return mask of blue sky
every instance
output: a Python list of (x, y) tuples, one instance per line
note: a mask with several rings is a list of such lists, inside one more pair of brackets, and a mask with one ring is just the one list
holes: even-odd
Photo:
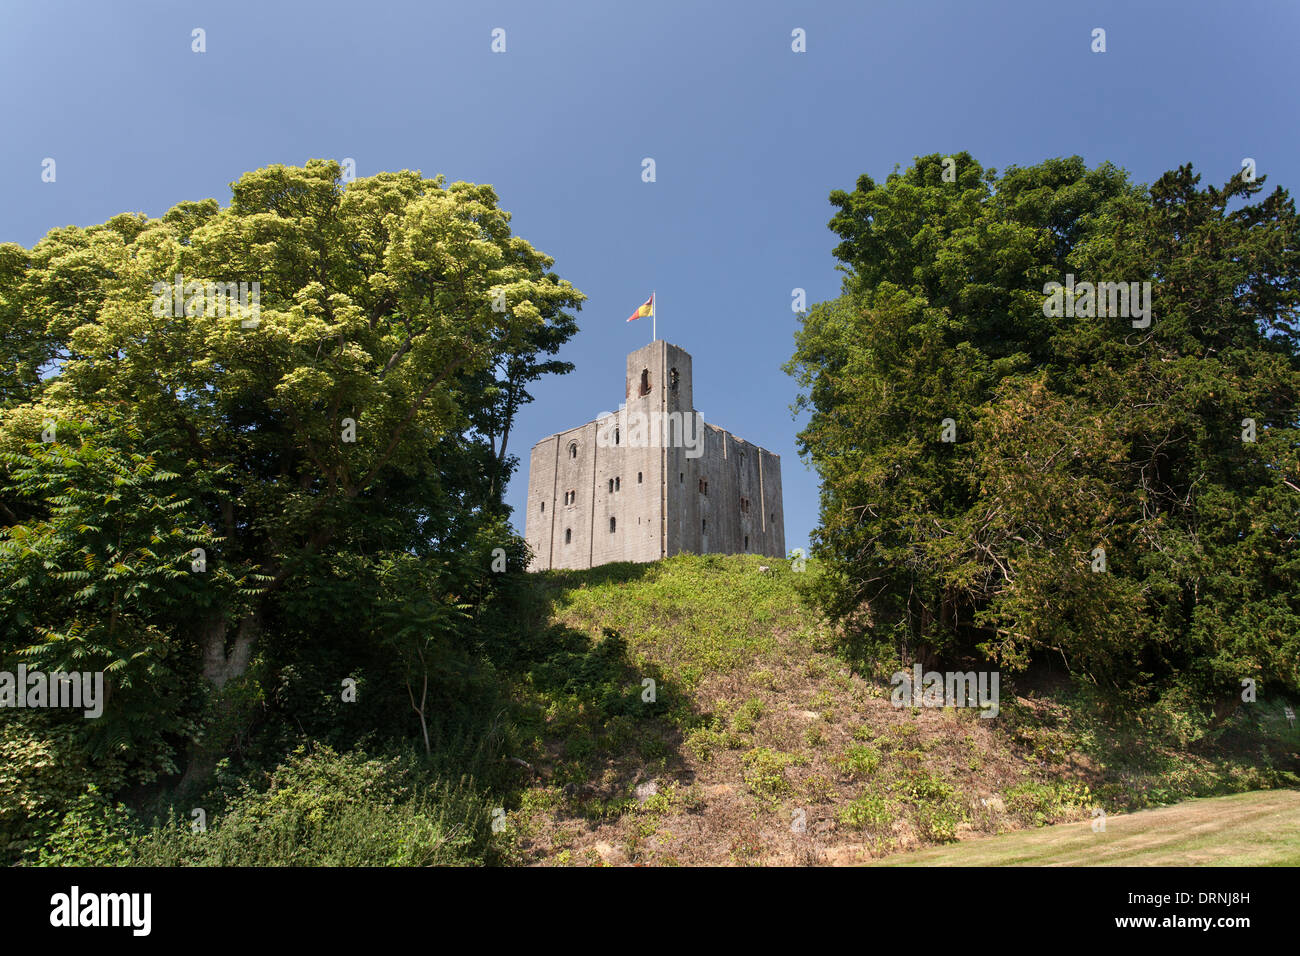
[[(577, 336), (562, 353), (577, 371), (539, 384), (510, 441), (525, 462), (507, 494), (521, 519), (528, 447), (546, 434), (584, 422), (619, 402), (625, 354), (650, 340), (649, 321), (623, 322), (654, 288), (660, 297), (659, 335), (694, 354), (696, 404), (708, 420), (782, 455), (787, 545), (804, 545), (817, 517), (817, 480), (795, 454), (794, 383), (779, 370), (792, 352), (791, 289), (801, 287), (812, 303), (838, 292), (827, 194), (867, 173), (878, 179), (919, 154), (968, 150), (986, 166), (1029, 165), (1050, 156), (1080, 154), (1092, 165), (1110, 159), (1143, 183), (1186, 161), (1219, 184), (1251, 156), (1272, 184), (1300, 187), (1300, 84), (1294, 78), (1300, 9), (1294, 2), (903, 2), (473, 2), (77, 2), (6, 0), (0, 11), (0, 76), (5, 134), (0, 147), (0, 239), (30, 246), (52, 227), (95, 224), (126, 210), (159, 215), (179, 201), (213, 197), (227, 204), (230, 182), (249, 169), (319, 157), (356, 158), (358, 175), (405, 168), (494, 185), (519, 234), (556, 260), (555, 270), (588, 295)], [(57, 159), (57, 182), (40, 182), (43, 158)], [(1106, 29), (1107, 53), (1089, 50), (1094, 27)], [(194, 27), (206, 30), (207, 53), (190, 52)], [(657, 182), (641, 180), (642, 158), (656, 159)], [(492, 29), (506, 30), (506, 53), (491, 52)], [(794, 28), (806, 30), (807, 52), (790, 50)]]

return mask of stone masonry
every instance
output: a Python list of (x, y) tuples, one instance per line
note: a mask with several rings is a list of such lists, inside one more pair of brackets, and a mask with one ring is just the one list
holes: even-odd
[(674, 345), (658, 339), (626, 357), (625, 400), (619, 412), (543, 439), (531, 449), (525, 537), (533, 553), (530, 570), (586, 568), (617, 561), (649, 562), (678, 553), (754, 553), (782, 559), (785, 555), (780, 457), (703, 421), (693, 405), (691, 355)]

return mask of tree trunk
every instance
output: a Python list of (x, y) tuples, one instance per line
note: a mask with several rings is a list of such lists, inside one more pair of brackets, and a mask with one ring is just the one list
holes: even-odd
[(214, 616), (204, 623), (200, 639), (204, 678), (213, 688), (214, 713), (200, 739), (192, 743), (185, 772), (179, 785), (181, 791), (193, 790), (207, 781), (234, 734), (239, 716), (238, 695), (224, 691), (228, 682), (242, 676), (247, 670), (254, 646), (261, 630), (260, 614), (254, 611), (239, 622), (233, 641), (228, 641), (228, 625), (223, 615)]
[(1212, 718), (1209, 725), (1211, 729), (1216, 729), (1227, 723), (1236, 713), (1242, 703), (1240, 695), (1234, 691), (1232, 694), (1216, 699), (1212, 705)]

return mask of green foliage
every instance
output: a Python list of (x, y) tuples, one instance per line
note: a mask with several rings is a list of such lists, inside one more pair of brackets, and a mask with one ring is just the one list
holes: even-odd
[(775, 751), (765, 747), (759, 747), (746, 752), (742, 757), (743, 779), (750, 792), (761, 800), (774, 803), (782, 796), (790, 792), (790, 784), (784, 773), (789, 766), (803, 762), (806, 758), (793, 754)]
[[(1300, 689), (1300, 420), (1300, 353), (1296, 322), (1300, 293), (1300, 224), (1289, 194), (1235, 177), (1221, 188), (1202, 188), (1189, 166), (1168, 173), (1147, 189), (1108, 164), (1089, 171), (1077, 156), (995, 174), (962, 153), (956, 182), (943, 182), (942, 156), (925, 156), (880, 184), (864, 175), (853, 192), (834, 191), (836, 251), (846, 273), (842, 295), (809, 311), (787, 368), (803, 389), (797, 407), (811, 413), (799, 447), (822, 477), (821, 520), (812, 549), (825, 565), (808, 590), (844, 626), (852, 655), (873, 671), (893, 655), (991, 659), (1010, 672), (1048, 656), (1133, 704), (1155, 698), (1176, 682), (1205, 710), (1231, 703), (1245, 677), (1279, 688)], [(1045, 283), (1064, 283), (1068, 272), (1079, 282), (1151, 282), (1150, 327), (1135, 328), (1128, 317), (1045, 315)], [(1241, 440), (1244, 418), (1255, 419), (1258, 441)], [(1094, 548), (1105, 548), (1107, 571), (1093, 571)], [(943, 420), (955, 422), (956, 442), (941, 441)]]
[(197, 676), (191, 668), (195, 645), (185, 637), (202, 608), (257, 592), (257, 581), (234, 578), (221, 566), (204, 575), (191, 572), (195, 548), (215, 554), (221, 542), (197, 514), (196, 498), (210, 490), (215, 479), (170, 456), (168, 433), (146, 435), (128, 413), (113, 407), (87, 408), (82, 418), (58, 422), (55, 442), (32, 442), (21, 452), (6, 452), (1, 458), (12, 481), (3, 491), (42, 516), (0, 530), (0, 660), (9, 671), (19, 663), (43, 672), (103, 672), (107, 699), (102, 718), (81, 721), (84, 743), (92, 756), (129, 755), (142, 780), (175, 769), (175, 754), (165, 737), (193, 730), (181, 707), (195, 690)]
[(1041, 781), (1029, 781), (1006, 791), (1005, 802), (1007, 810), (1020, 818), (1025, 825), (1040, 826), (1081, 817), (1094, 805), (1094, 799), (1087, 785), (1061, 780)]
[(849, 747), (837, 762), (841, 769), (852, 776), (863, 777), (869, 776), (875, 772), (880, 762), (880, 753), (873, 747), (866, 744), (860, 744)]
[[(401, 171), (343, 183), (337, 162), (312, 161), (302, 168), (272, 166), (241, 176), (225, 209), (212, 200), (182, 203), (159, 218), (123, 214), (97, 227), (54, 229), (31, 250), (0, 245), (0, 618), (0, 665), (104, 671), (110, 691), (106, 714), (75, 729), (94, 762), (126, 761), (132, 784), (170, 776), (186, 766), (185, 786), (200, 786), (234, 739), (249, 765), (271, 765), (306, 734), (347, 747), (378, 725), (413, 734), (431, 751), (438, 735), (473, 721), (492, 693), (487, 641), (509, 640), (508, 617), (527, 557), (500, 495), (518, 460), (507, 452), (512, 425), (533, 381), (571, 368), (551, 358), (575, 332), (581, 293), (551, 271), (552, 260), (514, 234), (492, 188)], [(231, 310), (213, 288), (258, 283), (257, 316)], [(355, 705), (342, 705), (338, 689), (346, 677), (364, 689)]]
[(840, 809), (837, 815), (838, 821), (850, 827), (869, 830), (879, 834), (887, 831), (897, 814), (897, 809), (885, 796), (869, 793), (865, 793)]
[(922, 839), (931, 842), (948, 842), (955, 840), (958, 825), (967, 819), (967, 809), (958, 789), (946, 781), (924, 770), (912, 770), (894, 787), (901, 800), (911, 805), (913, 820)]
[(763, 703), (758, 697), (752, 697), (743, 702), (732, 716), (732, 729), (738, 733), (752, 733), (756, 726), (758, 721), (763, 715), (765, 708)]
[(35, 861), (39, 866), (74, 866), (107, 867), (132, 865), (134, 844), (139, 834), (139, 823), (134, 813), (120, 803), (111, 804), (93, 786), (63, 813), (56, 826), (39, 846)]
[(91, 762), (77, 724), (84, 721), (61, 719), (47, 712), (6, 710), (0, 724), (0, 864), (13, 864), (24, 858), (32, 858), (59, 824), (65, 813), (89, 795), (123, 786), (126, 778), (121, 757)]
[(83, 866), (124, 865), (161, 866), (404, 866), (461, 865), (484, 862), (491, 851), (491, 805), (468, 778), (450, 783), (431, 775), (409, 756), (372, 757), (360, 752), (340, 754), (324, 746), (308, 750), (301, 747), (258, 788), (244, 781), (226, 806), (208, 816), (206, 829), (196, 829), (189, 814), (146, 827), (122, 805), (111, 805), (93, 790), (74, 804), (39, 851), (40, 865)]

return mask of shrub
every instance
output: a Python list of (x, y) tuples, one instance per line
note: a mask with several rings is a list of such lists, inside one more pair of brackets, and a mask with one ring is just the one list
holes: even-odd
[(941, 843), (955, 840), (958, 825), (966, 819), (966, 808), (957, 788), (947, 782), (924, 771), (914, 772), (898, 786), (904, 800), (913, 806), (913, 820), (922, 839), (931, 842)]
[(138, 840), (136, 862), (145, 865), (298, 866), (405, 866), (460, 865), (482, 862), (489, 849), (492, 807), (467, 777), (453, 783), (429, 778), (410, 757), (370, 757), (360, 752), (339, 755), (326, 746), (310, 751), (301, 748), (272, 773), (266, 790), (257, 790), (246, 784), (223, 812), (210, 817), (208, 831), (194, 834), (185, 820), (159, 825)]
[(747, 752), (742, 758), (744, 783), (756, 797), (773, 803), (782, 795), (790, 791), (790, 785), (785, 776), (785, 769), (792, 764), (799, 763), (800, 759), (795, 755), (760, 747)]
[(865, 793), (840, 809), (837, 817), (840, 822), (848, 826), (875, 831), (881, 831), (888, 827), (896, 815), (896, 807), (881, 795)]
[(134, 814), (122, 804), (112, 804), (92, 785), (59, 820), (57, 824), (36, 850), (36, 863), (41, 866), (88, 866), (101, 867), (124, 866), (132, 864), (139, 824)]
[(97, 766), (92, 764), (84, 749), (77, 729), (67, 723), (48, 719), (43, 715), (8, 712), (0, 726), (0, 863), (13, 864), (23, 858), (32, 859), (46, 838), (62, 826), (64, 813), (75, 806), (86, 812), (79, 802), (83, 796), (94, 795), (122, 783), (121, 763), (110, 759)]
[(843, 771), (854, 776), (868, 776), (875, 772), (880, 763), (880, 754), (875, 748), (865, 744), (851, 746), (837, 761)]
[(1085, 785), (1056, 780), (1044, 782), (1029, 781), (1006, 791), (1005, 805), (1008, 811), (1016, 816), (1026, 825), (1041, 826), (1067, 819), (1079, 817), (1094, 802), (1089, 788)]

